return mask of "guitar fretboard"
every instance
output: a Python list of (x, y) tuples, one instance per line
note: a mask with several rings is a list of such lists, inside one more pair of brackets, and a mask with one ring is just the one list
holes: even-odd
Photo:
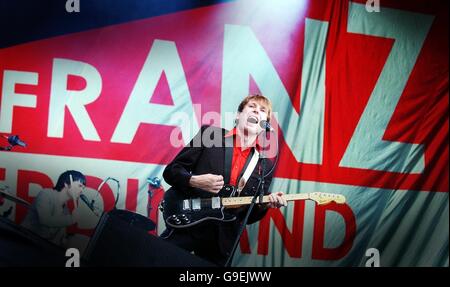
[[(236, 207), (244, 205), (250, 205), (253, 197), (249, 196), (245, 196), (247, 197), (234, 197), (222, 198), (222, 205), (229, 208)], [(284, 194), (285, 199), (288, 201), (301, 200), (305, 200), (310, 198), (310, 194), (308, 193), (301, 193), (299, 194)], [(270, 203), (268, 194), (267, 196), (263, 196), (263, 200), (262, 203)], [(258, 198), (256, 203), (260, 203)]]

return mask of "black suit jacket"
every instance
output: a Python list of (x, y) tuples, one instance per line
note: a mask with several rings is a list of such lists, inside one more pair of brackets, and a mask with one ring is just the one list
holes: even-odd
[[(199, 197), (204, 198), (213, 196), (212, 193), (195, 188), (189, 186), (189, 181), (192, 175), (198, 175), (210, 173), (223, 176), (225, 184), (229, 184), (229, 176), (231, 169), (231, 160), (225, 160), (225, 150), (234, 148), (225, 146), (225, 134), (228, 132), (224, 129), (211, 126), (202, 126), (198, 134), (193, 138), (189, 144), (180, 151), (169, 165), (164, 169), (163, 176), (166, 182), (176, 189), (183, 192), (189, 197), (194, 198)], [(229, 223), (212, 223), (217, 225), (218, 237), (220, 244), (220, 249), (224, 255), (228, 255), (239, 231), (240, 224), (248, 209), (248, 205), (232, 211), (237, 215), (239, 220)], [(273, 160), (269, 159), (259, 159), (257, 164), (240, 195), (243, 196), (250, 196), (255, 194), (259, 181), (259, 172), (263, 160), (266, 173), (273, 168)], [(260, 220), (267, 212), (267, 206), (257, 204), (254, 207), (247, 223), (250, 224)], [(270, 194), (268, 192), (272, 179), (272, 172), (265, 179), (265, 183), (264, 194)], [(201, 233), (212, 226), (206, 226), (202, 228), (197, 228), (197, 232)]]

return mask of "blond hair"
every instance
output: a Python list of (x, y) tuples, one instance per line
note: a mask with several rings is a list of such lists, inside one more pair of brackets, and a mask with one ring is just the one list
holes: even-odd
[(272, 107), (272, 105), (269, 99), (260, 94), (250, 94), (242, 100), (238, 107), (238, 112), (242, 112), (244, 108), (250, 100), (254, 100), (258, 102), (262, 105), (266, 107), (267, 111), (267, 121), (270, 121), (271, 117)]

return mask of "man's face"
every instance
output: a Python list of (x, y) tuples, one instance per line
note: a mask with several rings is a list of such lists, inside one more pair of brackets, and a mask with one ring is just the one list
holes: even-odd
[(267, 115), (268, 109), (262, 102), (254, 100), (250, 100), (243, 108), (242, 112), (238, 113), (237, 117), (238, 123), (238, 129), (242, 132), (247, 132), (250, 134), (258, 134), (263, 131), (259, 123), (263, 120), (267, 120)]
[(71, 195), (73, 199), (78, 199), (81, 194), (84, 190), (85, 189), (85, 185), (80, 181), (79, 180), (77, 181), (72, 182), (70, 190)]

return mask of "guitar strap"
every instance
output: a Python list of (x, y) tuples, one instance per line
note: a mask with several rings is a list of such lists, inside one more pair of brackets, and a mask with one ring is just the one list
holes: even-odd
[[(259, 158), (259, 152), (254, 148), (252, 148), (250, 154), (247, 159), (245, 164), (238, 178), (235, 188), (239, 194), (244, 188), (248, 180), (256, 166)], [(233, 153), (233, 149), (234, 137), (225, 137), (225, 159), (224, 182), (229, 184), (230, 178), (231, 168)]]
[(249, 178), (256, 167), (257, 164), (259, 159), (259, 152), (254, 148), (252, 148), (251, 156), (249, 156), (241, 174), (241, 176), (238, 180), (237, 191), (239, 195), (242, 190), (243, 190)]
[[(235, 188), (240, 195), (253, 171), (258, 163), (259, 156), (259, 152), (254, 148), (252, 148), (246, 162), (239, 175)], [(233, 153), (234, 137), (225, 137), (225, 163), (224, 178), (224, 182), (229, 184), (230, 180), (231, 166), (233, 158)]]

